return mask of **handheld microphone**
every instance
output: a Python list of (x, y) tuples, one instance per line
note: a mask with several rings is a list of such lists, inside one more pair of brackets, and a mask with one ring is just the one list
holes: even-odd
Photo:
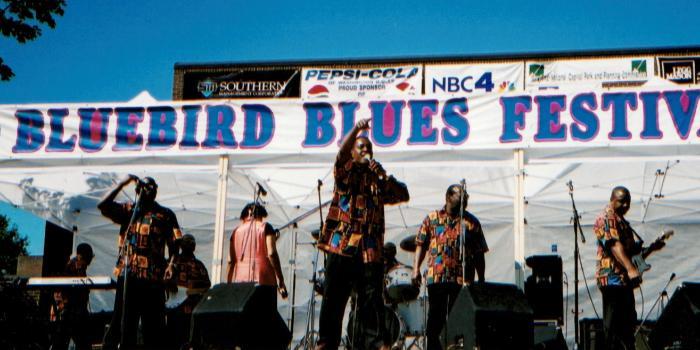
[(258, 193), (263, 196), (266, 196), (267, 194), (267, 192), (259, 182), (256, 182)]
[(669, 281), (673, 280), (676, 276), (675, 272), (671, 274)]

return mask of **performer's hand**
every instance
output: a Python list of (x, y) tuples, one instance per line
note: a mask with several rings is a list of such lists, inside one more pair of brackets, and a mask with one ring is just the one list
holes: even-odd
[(164, 278), (165, 280), (169, 280), (173, 278), (174, 272), (173, 264), (169, 264), (165, 271)]
[(372, 159), (369, 163), (369, 169), (374, 172), (381, 178), (385, 178), (386, 176), (386, 172), (383, 168), (380, 163)]
[(422, 279), (421, 275), (419, 271), (414, 270), (413, 272), (412, 279), (413, 284), (417, 287), (420, 287), (422, 281), (420, 280)]
[(641, 280), (641, 275), (637, 269), (633, 267), (627, 271), (627, 276), (629, 280), (629, 284), (633, 287), (639, 286), (641, 284), (642, 278)]
[(365, 130), (369, 129), (369, 124), (371, 120), (371, 118), (363, 118), (365, 119), (360, 119), (360, 120), (356, 122), (355, 127), (359, 130)]
[(121, 182), (125, 185), (130, 183), (133, 182), (135, 183), (139, 181), (139, 177), (135, 175), (131, 174), (126, 175), (128, 176)]
[(286, 290), (286, 286), (283, 281), (282, 283), (280, 283), (278, 287), (278, 291), (283, 299), (287, 299), (288, 295), (287, 288)]

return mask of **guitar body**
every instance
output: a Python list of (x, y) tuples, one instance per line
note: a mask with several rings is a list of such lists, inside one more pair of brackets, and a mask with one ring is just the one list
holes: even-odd
[(636, 268), (640, 274), (639, 278), (631, 279), (627, 278), (628, 285), (629, 285), (635, 288), (641, 285), (643, 273), (651, 269), (651, 265), (647, 263), (645, 259), (654, 252), (661, 249), (665, 246), (665, 241), (671, 237), (675, 232), (671, 229), (666, 229), (660, 237), (655, 240), (652, 244), (647, 247), (641, 247), (642, 242), (637, 242), (638, 246), (636, 250), (638, 253), (630, 258), (631, 262)]

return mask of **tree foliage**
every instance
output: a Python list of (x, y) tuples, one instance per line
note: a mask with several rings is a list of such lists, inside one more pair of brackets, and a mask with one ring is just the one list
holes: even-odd
[[(21, 44), (35, 39), (42, 34), (41, 25), (45, 25), (51, 28), (55, 28), (56, 24), (55, 17), (64, 15), (65, 0), (0, 0), (0, 32), (4, 36), (17, 40)], [(0, 79), (4, 81), (9, 81), (14, 75), (12, 70), (3, 60), (0, 56)]]
[(6, 270), (8, 274), (15, 274), (18, 257), (20, 255), (27, 255), (28, 239), (25, 237), (20, 236), (15, 225), (10, 226), (10, 223), (6, 216), (0, 215), (0, 270)]

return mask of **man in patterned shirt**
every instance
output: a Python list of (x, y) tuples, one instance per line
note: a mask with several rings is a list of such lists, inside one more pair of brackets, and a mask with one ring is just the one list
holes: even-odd
[(187, 298), (174, 309), (168, 316), (168, 328), (172, 333), (173, 348), (178, 349), (189, 339), (190, 331), (190, 323), (192, 312), (211, 285), (211, 282), (206, 267), (194, 254), (196, 246), (196, 241), (193, 235), (189, 234), (184, 234), (180, 243), (181, 253), (174, 261), (174, 270), (173, 281), (177, 286), (186, 288)]
[(633, 230), (624, 217), (630, 207), (631, 198), (629, 190), (619, 185), (612, 190), (610, 201), (603, 211), (597, 218), (594, 225), (594, 231), (597, 241), (597, 265), (596, 278), (603, 297), (603, 316), (606, 344), (609, 349), (635, 349), (634, 328), (637, 318), (635, 306), (634, 285), (641, 282), (640, 274), (629, 258), (637, 253)]
[(359, 342), (362, 348), (372, 349), (389, 345), (389, 335), (383, 322), (377, 320), (384, 320), (383, 287), (383, 263), (382, 252), (384, 236), (384, 205), (408, 201), (409, 195), (406, 186), (387, 174), (380, 164), (373, 159), (372, 144), (367, 137), (358, 136), (361, 131), (369, 129), (369, 119), (359, 120), (345, 138), (337, 155), (334, 167), (335, 186), (331, 205), (317, 247), (326, 253), (324, 294), (320, 312), (319, 349), (337, 349), (340, 341), (343, 315), (352, 289), (357, 295), (357, 306), (360, 317), (356, 317), (361, 336), (353, 341), (356, 348)]
[[(114, 349), (120, 338), (122, 311), (126, 312), (124, 331), (124, 344), (121, 344), (120, 349), (135, 347), (138, 324), (141, 319), (144, 345), (150, 349), (155, 349), (163, 346), (163, 335), (165, 327), (165, 281), (173, 277), (173, 262), (178, 253), (180, 240), (182, 235), (175, 214), (169, 209), (161, 206), (155, 201), (158, 186), (153, 178), (147, 177), (142, 180), (133, 175), (129, 175), (114, 188), (98, 205), (102, 214), (120, 226), (119, 236), (120, 252), (115, 272), (119, 277), (112, 321), (104, 340), (104, 349)], [(137, 203), (130, 202), (122, 203), (115, 201), (116, 196), (124, 187), (132, 182), (136, 183), (136, 193), (140, 196)], [(124, 276), (125, 256), (128, 256), (128, 280), (124, 291)], [(167, 245), (170, 258), (166, 260), (164, 251)], [(133, 214), (135, 219), (133, 225), (129, 226)], [(126, 293), (126, 303), (124, 304), (124, 293)], [(124, 305), (127, 310), (121, 310)]]
[[(435, 350), (442, 349), (439, 339), (439, 335), (445, 324), (446, 317), (453, 305), (463, 284), (473, 282), (475, 269), (480, 282), (484, 282), (485, 263), (484, 254), (488, 249), (480, 222), (474, 215), (466, 211), (469, 196), (465, 193), (462, 200), (462, 186), (455, 184), (449, 186), (446, 192), (446, 203), (442, 209), (431, 212), (424, 220), (416, 237), (416, 247), (413, 271), (413, 281), (418, 286), (421, 282), (420, 267), (427, 253), (429, 255), (426, 282), (428, 286), (429, 307), (427, 325), (428, 350)], [(465, 228), (465, 261), (467, 275), (464, 279), (460, 250), (463, 246), (460, 242), (460, 232), (462, 228), (460, 221), (460, 202), (462, 206), (463, 224)]]

